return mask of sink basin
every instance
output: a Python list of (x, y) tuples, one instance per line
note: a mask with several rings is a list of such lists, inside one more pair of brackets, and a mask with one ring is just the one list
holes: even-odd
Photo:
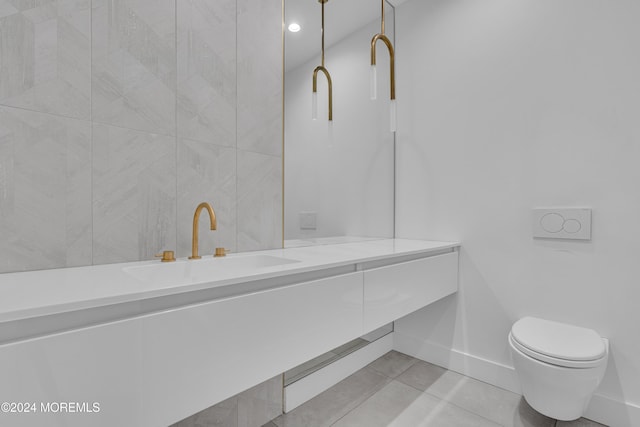
[[(194, 267), (200, 267), (206, 269), (212, 268), (237, 269), (256, 269), (284, 265), (298, 262), (300, 261), (285, 258), (267, 255), (249, 255), (247, 256), (239, 256), (235, 257), (231, 256), (227, 257), (213, 258), (199, 260), (194, 263)], [(193, 261), (185, 261), (189, 263)]]
[(216, 258), (211, 257), (198, 260), (180, 260), (173, 262), (131, 267), (125, 267), (123, 271), (136, 279), (156, 285), (177, 285), (186, 283), (211, 281), (223, 279), (243, 273), (249, 275), (253, 272), (257, 273), (266, 269), (299, 262), (298, 260), (266, 255), (241, 255)]

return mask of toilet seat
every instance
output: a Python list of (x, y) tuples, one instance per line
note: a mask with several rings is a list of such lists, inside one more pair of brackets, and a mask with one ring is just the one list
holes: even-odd
[(513, 347), (531, 358), (558, 366), (570, 368), (590, 368), (598, 366), (607, 355), (607, 346), (605, 340), (592, 330), (575, 326), (532, 317), (526, 317), (521, 319), (513, 325), (509, 338)]

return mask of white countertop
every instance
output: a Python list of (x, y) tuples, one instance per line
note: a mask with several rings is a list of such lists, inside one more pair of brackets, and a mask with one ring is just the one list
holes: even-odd
[[(252, 281), (256, 281), (392, 258), (420, 254), (435, 253), (460, 246), (459, 242), (448, 242), (394, 239), (384, 239), (339, 244), (303, 247), (231, 254), (223, 259), (208, 257), (194, 261), (179, 259), (173, 263), (161, 263), (157, 261), (147, 261), (38, 271), (0, 274), (0, 323), (137, 301), (232, 285)], [(239, 260), (226, 263), (232, 266), (242, 262), (241, 258), (264, 256), (260, 259), (285, 258), (286, 264), (245, 268), (224, 268), (225, 262), (214, 264), (222, 260)], [(194, 267), (213, 266), (204, 274), (189, 273)], [(142, 278), (150, 271), (154, 280)]]

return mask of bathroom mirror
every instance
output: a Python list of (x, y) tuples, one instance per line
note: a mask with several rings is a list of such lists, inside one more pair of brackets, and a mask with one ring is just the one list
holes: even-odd
[[(394, 237), (394, 193), (395, 135), (389, 129), (389, 54), (381, 42), (377, 48), (377, 100), (372, 101), (370, 95), (370, 45), (372, 37), (380, 31), (381, 4), (379, 0), (328, 0), (325, 4), (325, 66), (331, 75), (333, 88), (333, 121), (328, 121), (328, 84), (324, 75), (319, 73), (317, 83), (317, 119), (312, 121), (312, 78), (315, 67), (321, 64), (322, 6), (318, 0), (285, 0), (284, 19), (285, 66), (284, 77), (284, 246), (289, 247)], [(385, 32), (394, 44), (394, 8), (388, 2), (385, 6)], [(299, 32), (289, 31), (290, 24), (299, 24)]]

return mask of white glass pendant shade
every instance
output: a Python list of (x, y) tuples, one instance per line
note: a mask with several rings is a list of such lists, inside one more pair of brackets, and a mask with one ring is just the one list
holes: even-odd
[(317, 120), (318, 114), (318, 101), (317, 92), (312, 92), (312, 120)]
[(390, 131), (392, 132), (396, 132), (397, 126), (397, 116), (396, 105), (396, 101), (397, 100), (393, 99), (390, 102)]
[(371, 65), (370, 70), (370, 92), (371, 100), (376, 100), (377, 96), (377, 78), (376, 65)]

